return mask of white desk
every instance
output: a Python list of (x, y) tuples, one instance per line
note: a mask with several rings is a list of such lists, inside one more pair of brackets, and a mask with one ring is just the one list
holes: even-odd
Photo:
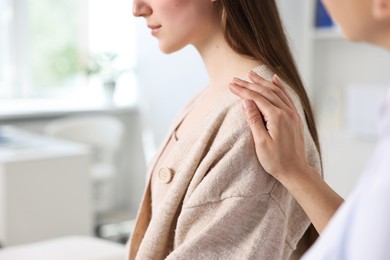
[(4, 246), (23, 244), (66, 235), (91, 235), (93, 225), (90, 198), (90, 185), (88, 172), (89, 164), (89, 152), (85, 146), (42, 136), (11, 127), (0, 127), (0, 243)]

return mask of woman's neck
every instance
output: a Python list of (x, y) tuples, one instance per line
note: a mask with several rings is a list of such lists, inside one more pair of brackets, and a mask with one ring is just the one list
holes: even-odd
[(248, 57), (238, 54), (232, 50), (225, 40), (222, 34), (216, 34), (214, 37), (200, 48), (196, 47), (201, 56), (206, 68), (210, 82), (210, 88), (228, 89), (229, 83), (232, 81), (233, 77), (240, 77), (244, 76), (252, 69), (262, 64), (261, 63)]

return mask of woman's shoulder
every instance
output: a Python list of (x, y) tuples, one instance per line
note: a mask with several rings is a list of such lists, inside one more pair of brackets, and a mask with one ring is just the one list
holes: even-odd
[[(292, 86), (291, 86), (282, 80), (284, 88), (285, 88), (292, 102), (296, 109), (298, 114), (303, 122), (304, 135), (307, 154), (308, 160), (310, 165), (314, 166), (319, 171), (321, 171), (321, 167), (320, 156), (316, 146), (312, 137), (310, 133), (302, 103), (300, 98)], [(271, 81), (275, 73), (271, 69), (264, 65), (253, 69), (254, 72), (261, 76), (266, 80)]]
[[(234, 128), (238, 129), (243, 130), (247, 124), (242, 107), (242, 103), (240, 98), (227, 90), (225, 96), (222, 97), (220, 103), (216, 112), (219, 114), (223, 114), (223, 118), (227, 124), (228, 123), (234, 124)], [(284, 86), (288, 93), (294, 105), (297, 109), (300, 116), (304, 122), (305, 118), (302, 104), (299, 97), (290, 85), (283, 81)], [(252, 69), (254, 72), (264, 78), (265, 80), (272, 81), (272, 79), (275, 74), (268, 66), (264, 65), (260, 65)], [(244, 77), (243, 79), (250, 82), (250, 80), (248, 77)]]
[[(290, 98), (298, 110), (299, 113), (303, 113), (302, 105), (298, 95), (297, 94), (289, 84), (282, 80), (284, 86), (288, 93), (290, 97)], [(265, 79), (271, 82), (272, 82), (272, 79), (275, 74), (275, 72), (267, 66), (266, 65), (262, 65), (253, 69), (253, 71)]]

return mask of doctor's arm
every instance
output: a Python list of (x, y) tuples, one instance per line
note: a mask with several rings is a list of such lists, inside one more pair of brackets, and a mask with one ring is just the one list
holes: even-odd
[(250, 126), (255, 142), (257, 156), (264, 169), (274, 177), (283, 185), (287, 188), (304, 210), (319, 233), (321, 233), (338, 208), (343, 203), (343, 199), (324, 181), (319, 173), (314, 168), (310, 166), (306, 158), (305, 143), (304, 143), (302, 122), (296, 109), (282, 84), (280, 79), (275, 75), (272, 83), (267, 81), (254, 73), (250, 73), (249, 78), (253, 83), (238, 79), (234, 79), (230, 86), (231, 91), (243, 100), (243, 106), (247, 122)]

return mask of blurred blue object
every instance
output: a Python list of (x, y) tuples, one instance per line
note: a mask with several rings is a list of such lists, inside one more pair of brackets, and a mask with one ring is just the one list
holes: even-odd
[(316, 17), (315, 24), (317, 28), (328, 27), (332, 27), (334, 24), (332, 20), (324, 6), (320, 0), (317, 0), (316, 3)]
[(2, 128), (0, 126), (0, 145), (8, 143), (8, 141), (9, 141)]

